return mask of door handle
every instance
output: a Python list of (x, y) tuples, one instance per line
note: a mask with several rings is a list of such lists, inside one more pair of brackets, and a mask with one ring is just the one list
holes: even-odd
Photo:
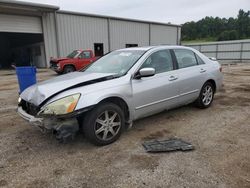
[(173, 81), (178, 79), (178, 77), (174, 76), (170, 76), (169, 79), (169, 81)]
[(200, 73), (202, 73), (206, 72), (206, 70), (202, 68), (200, 69)]

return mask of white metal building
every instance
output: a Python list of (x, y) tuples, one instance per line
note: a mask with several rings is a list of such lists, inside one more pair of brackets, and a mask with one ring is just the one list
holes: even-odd
[(105, 16), (64, 11), (59, 10), (59, 7), (47, 5), (16, 1), (0, 0), (0, 68), (8, 67), (13, 63), (21, 66), (29, 64), (33, 64), (39, 67), (47, 67), (50, 57), (61, 57), (65, 56), (75, 49), (90, 49), (94, 50), (96, 54), (101, 55), (116, 49), (135, 46), (144, 46), (166, 44), (174, 45), (175, 44), (180, 44), (181, 32), (181, 26), (177, 25), (162, 23), (137, 20)]

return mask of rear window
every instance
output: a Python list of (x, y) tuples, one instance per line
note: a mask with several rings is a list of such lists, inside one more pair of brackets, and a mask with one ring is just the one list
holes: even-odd
[(195, 55), (197, 59), (198, 64), (200, 65), (205, 64), (203, 60), (196, 54)]
[(185, 49), (174, 49), (174, 52), (177, 59), (178, 67), (180, 68), (184, 68), (194, 66), (198, 64), (194, 53), (193, 51)]

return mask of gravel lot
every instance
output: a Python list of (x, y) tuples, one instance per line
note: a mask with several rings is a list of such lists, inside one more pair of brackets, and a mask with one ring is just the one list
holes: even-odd
[[(37, 129), (31, 126), (17, 115), (15, 111), (18, 95), (18, 88), (15, 75), (8, 71), (1, 71), (0, 96), (0, 187), (126, 187), (226, 187), (232, 187), (239, 188), (250, 187), (250, 64), (246, 65), (235, 65), (223, 67), (224, 77), (224, 87), (222, 91), (216, 94), (214, 102), (210, 109), (200, 110), (190, 105), (167, 112), (161, 113), (135, 122), (133, 128), (125, 132), (117, 142), (109, 146), (97, 147), (89, 144), (80, 133), (74, 140), (66, 144), (59, 144), (51, 134), (43, 134)], [(153, 139), (166, 139), (172, 137), (181, 138), (192, 143), (196, 149), (190, 152), (178, 152), (154, 154), (146, 154), (141, 144), (144, 140)], [(39, 81), (57, 76), (54, 72), (47, 70), (40, 70), (38, 75)]]

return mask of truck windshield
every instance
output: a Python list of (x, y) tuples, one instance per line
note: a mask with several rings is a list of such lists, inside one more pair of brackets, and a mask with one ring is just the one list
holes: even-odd
[(79, 51), (78, 50), (74, 50), (74, 51), (70, 53), (67, 57), (68, 58), (75, 58), (79, 53)]
[(118, 75), (122, 75), (126, 73), (137, 61), (145, 52), (146, 51), (140, 50), (125, 50), (123, 51), (115, 51), (108, 54), (99, 59), (92, 64), (86, 69), (84, 71), (88, 72), (99, 73), (114, 73)]

